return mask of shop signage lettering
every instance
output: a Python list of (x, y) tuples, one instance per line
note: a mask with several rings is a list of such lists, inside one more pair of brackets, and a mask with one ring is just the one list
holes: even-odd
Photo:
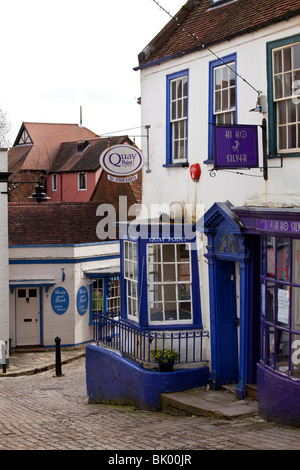
[(258, 167), (258, 149), (257, 126), (241, 126), (213, 126), (213, 141), (214, 168), (218, 169), (235, 168), (249, 168)]
[[(284, 249), (281, 254), (281, 257), (278, 269), (277, 276), (279, 279), (281, 274), (285, 273), (285, 280), (289, 280), (288, 270), (287, 259), (286, 254)], [(268, 269), (268, 273), (271, 277), (275, 277), (275, 252), (273, 249), (269, 249), (268, 252), (268, 259), (269, 263), (268, 264), (269, 268)]]
[(56, 314), (63, 314), (67, 311), (69, 304), (69, 296), (67, 291), (62, 287), (57, 287), (53, 292), (51, 298), (51, 302), (52, 308)]
[(88, 306), (88, 292), (85, 286), (81, 286), (78, 291), (77, 298), (77, 309), (80, 315), (84, 315), (86, 313)]
[(142, 153), (135, 147), (128, 145), (118, 145), (107, 148), (101, 155), (100, 158), (100, 164), (103, 169), (108, 173), (115, 176), (125, 177), (136, 173), (143, 167), (144, 161)]
[(300, 233), (300, 222), (296, 221), (290, 221), (270, 220), (266, 220), (262, 219), (257, 221), (257, 228), (260, 230), (270, 231), (275, 232), (296, 233)]

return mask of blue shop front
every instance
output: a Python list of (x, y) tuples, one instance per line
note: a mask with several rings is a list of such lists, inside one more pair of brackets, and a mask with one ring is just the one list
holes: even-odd
[[(203, 331), (200, 296), (200, 284), (198, 266), (196, 227), (190, 224), (174, 223), (148, 220), (144, 221), (138, 220), (120, 225), (121, 289), (121, 308), (117, 320), (109, 316), (102, 316), (97, 326), (97, 343), (87, 347), (87, 388), (90, 401), (117, 404), (132, 404), (149, 409), (161, 409), (160, 394), (164, 392), (183, 390), (207, 385), (209, 376), (208, 362), (203, 355), (203, 343), (208, 341), (208, 332)], [(162, 371), (161, 356), (173, 369), (168, 372)]]
[(212, 387), (219, 388), (226, 383), (237, 382), (236, 393), (238, 398), (246, 397), (249, 384), (257, 384), (257, 394), (260, 412), (265, 418), (275, 422), (300, 426), (300, 249), (300, 211), (296, 209), (273, 209), (261, 207), (233, 207), (228, 203), (215, 203), (204, 215), (204, 229), (208, 240), (206, 257), (208, 261), (210, 294), (211, 342), (211, 365), (210, 382)]

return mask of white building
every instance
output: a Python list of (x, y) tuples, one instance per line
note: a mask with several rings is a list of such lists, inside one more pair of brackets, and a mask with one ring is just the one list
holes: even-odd
[(8, 174), (7, 173), (7, 150), (3, 149), (0, 149), (0, 189), (1, 193), (0, 198), (0, 210), (1, 214), (0, 235), (0, 300), (0, 355), (1, 363), (6, 367), (9, 355), (9, 318), (8, 301), (9, 297), (8, 282), (8, 233), (7, 210), (7, 185)]
[[(300, 194), (299, 190), (300, 124), (299, 82), (300, 78), (300, 0), (189, 0), (168, 24), (139, 55), (139, 70), (141, 78), (141, 109), (143, 126), (150, 126), (150, 137), (143, 149), (149, 160), (143, 176), (143, 203), (150, 218), (154, 206), (178, 202), (186, 206), (186, 222), (197, 222), (199, 284), (195, 276), (191, 278), (191, 296), (201, 295), (197, 310), (191, 299), (188, 321), (178, 316), (173, 328), (201, 327), (210, 331), (210, 385), (216, 389), (229, 382), (237, 382), (237, 397), (244, 398), (250, 385), (256, 384), (261, 410), (268, 418), (300, 425), (300, 373), (299, 364), (300, 328)], [(147, 312), (140, 312), (147, 326), (157, 327), (159, 321), (153, 321), (155, 308), (163, 312), (159, 320), (161, 328), (172, 328), (172, 323), (166, 314), (172, 297), (158, 297), (158, 291), (166, 288), (167, 282), (151, 278), (149, 264), (153, 259), (148, 249), (147, 286), (142, 295), (148, 307)], [(178, 311), (180, 300), (175, 291), (171, 301)], [(124, 306), (127, 317), (134, 321), (140, 321), (128, 308)], [(194, 165), (201, 170), (201, 177), (194, 179)], [(165, 241), (159, 236), (155, 241), (164, 250)], [(173, 284), (179, 288), (180, 280), (174, 276)], [(151, 241), (151, 254), (156, 249)]]

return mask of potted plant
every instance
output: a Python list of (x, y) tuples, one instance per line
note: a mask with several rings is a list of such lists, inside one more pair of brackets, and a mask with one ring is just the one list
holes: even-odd
[(172, 371), (174, 362), (178, 359), (178, 354), (176, 351), (172, 351), (169, 349), (159, 349), (157, 350), (151, 351), (152, 355), (155, 357), (155, 361), (159, 364), (159, 370), (162, 371)]

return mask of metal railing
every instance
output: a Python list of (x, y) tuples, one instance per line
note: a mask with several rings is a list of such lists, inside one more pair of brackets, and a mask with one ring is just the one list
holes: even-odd
[(140, 362), (152, 364), (156, 362), (156, 352), (170, 350), (171, 352), (175, 351), (178, 355), (176, 363), (180, 364), (208, 362), (203, 357), (203, 339), (209, 337), (208, 331), (199, 330), (169, 331), (157, 331), (141, 329), (124, 322), (120, 317), (119, 312), (104, 314), (98, 312), (94, 314), (94, 341), (119, 351), (124, 355), (132, 358)]

